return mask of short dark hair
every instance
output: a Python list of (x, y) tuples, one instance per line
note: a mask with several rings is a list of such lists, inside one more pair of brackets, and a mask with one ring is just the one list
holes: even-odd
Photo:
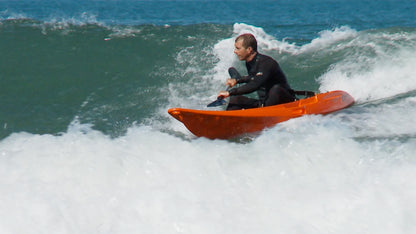
[(257, 51), (257, 41), (253, 34), (247, 33), (246, 34), (242, 34), (237, 37), (235, 41), (236, 42), (240, 40), (244, 41), (243, 42), (242, 44), (244, 48), (252, 47), (252, 48), (256, 53)]

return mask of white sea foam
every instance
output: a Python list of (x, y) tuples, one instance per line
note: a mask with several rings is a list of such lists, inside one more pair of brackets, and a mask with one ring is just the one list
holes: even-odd
[(29, 228), (32, 233), (52, 232), (69, 233), (130, 233), (134, 232), (153, 233), (268, 233), (413, 233), (416, 229), (413, 211), (415, 207), (416, 183), (408, 179), (416, 176), (413, 153), (416, 147), (413, 140), (395, 147), (394, 142), (355, 142), (349, 124), (340, 124), (339, 115), (325, 117), (313, 116), (293, 120), (267, 131), (250, 143), (241, 144), (203, 139), (186, 140), (144, 127), (132, 127), (126, 136), (112, 139), (86, 126), (75, 123), (62, 136), (24, 134), (15, 134), (0, 142), (0, 202), (2, 218), (0, 224), (2, 231), (16, 233), (25, 233)]
[[(333, 50), (337, 50), (346, 49), (344, 48), (350, 45), (348, 43), (344, 44), (340, 42), (342, 42), (352, 38), (356, 37), (358, 33), (357, 31), (347, 26), (343, 26), (332, 30), (324, 30), (319, 33), (319, 37), (314, 39), (309, 43), (305, 45), (298, 48), (294, 53), (303, 53), (313, 51), (326, 50), (331, 47)], [(332, 46), (335, 45), (335, 47)]]
[(280, 53), (285, 52), (293, 54), (298, 54), (317, 51), (330, 48), (334, 45), (333, 49), (345, 49), (345, 47), (350, 46), (347, 44), (343, 45), (339, 43), (355, 37), (356, 37), (358, 33), (357, 31), (347, 26), (343, 26), (332, 30), (326, 30), (319, 32), (319, 37), (315, 38), (311, 42), (304, 45), (296, 45), (296, 43), (289, 43), (284, 39), (280, 41), (275, 38), (271, 35), (265, 32), (263, 28), (245, 24), (243, 23), (236, 23), (233, 27), (234, 38), (230, 38), (220, 42), (218, 45), (218, 49), (228, 48), (229, 51), (234, 45), (234, 39), (237, 36), (244, 33), (249, 33), (253, 34), (256, 38), (258, 42), (258, 48), (260, 52), (265, 51), (270, 51), (275, 50)]
[[(351, 94), (360, 102), (369, 101), (392, 96), (414, 90), (416, 90), (416, 77), (413, 67), (416, 62), (416, 58), (415, 54), (416, 50), (416, 34), (408, 34), (396, 33), (388, 34), (379, 32), (374, 34), (362, 33), (349, 44), (358, 48), (354, 50), (346, 57), (332, 66), (327, 73), (323, 74), (320, 78), (321, 85), (320, 89), (322, 92), (337, 89), (342, 89), (347, 91)], [(370, 54), (366, 53), (366, 49), (374, 52)]]

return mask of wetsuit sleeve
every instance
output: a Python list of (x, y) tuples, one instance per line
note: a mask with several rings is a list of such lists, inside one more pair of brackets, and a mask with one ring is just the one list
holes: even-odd
[(257, 73), (253, 76), (248, 76), (247, 81), (248, 79), (248, 83), (244, 85), (237, 88), (232, 88), (234, 89), (229, 90), (230, 95), (241, 95), (250, 93), (255, 91), (259, 89), (267, 80), (272, 75), (271, 73), (273, 69), (272, 68), (273, 64), (263, 61), (262, 63), (258, 64), (258, 66)]
[(244, 83), (248, 83), (251, 79), (251, 77), (249, 76), (243, 76), (239, 79), (237, 79), (237, 83), (239, 84)]

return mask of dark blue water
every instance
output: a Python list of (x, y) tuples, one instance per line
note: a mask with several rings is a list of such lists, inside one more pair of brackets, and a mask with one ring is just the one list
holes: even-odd
[(236, 22), (259, 26), (264, 28), (278, 38), (291, 37), (299, 37), (299, 35), (314, 35), (318, 32), (323, 30), (346, 25), (358, 30), (394, 27), (414, 27), (416, 3), (410, 0), (353, 1), (341, 0), (308, 0), (304, 1), (296, 0), (264, 1), (210, 1), (206, 0), (186, 1), (137, 1), (133, 0), (111, 1), (86, 1), (74, 0), (62, 1), (22, 0), (20, 1), (1, 1), (1, 18), (6, 18), (20, 16), (45, 21), (55, 21), (72, 19), (83, 21), (95, 21), (107, 24), (138, 25), (148, 24), (165, 25), (185, 25), (205, 23), (224, 24), (230, 25)]

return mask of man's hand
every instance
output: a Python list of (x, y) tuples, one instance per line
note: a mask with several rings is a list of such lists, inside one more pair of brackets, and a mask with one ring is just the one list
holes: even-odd
[(233, 87), (237, 84), (237, 80), (233, 78), (228, 78), (230, 79), (227, 79), (226, 85), (232, 87)]
[(222, 91), (219, 93), (219, 97), (221, 97), (226, 98), (230, 96), (229, 92), (227, 91)]
[[(228, 78), (230, 79), (227, 79), (226, 85), (228, 86), (227, 90), (231, 87), (235, 86), (237, 84), (237, 80), (233, 78)], [(227, 91), (222, 91), (220, 92), (218, 97), (221, 97), (226, 98), (230, 96), (230, 93)]]

